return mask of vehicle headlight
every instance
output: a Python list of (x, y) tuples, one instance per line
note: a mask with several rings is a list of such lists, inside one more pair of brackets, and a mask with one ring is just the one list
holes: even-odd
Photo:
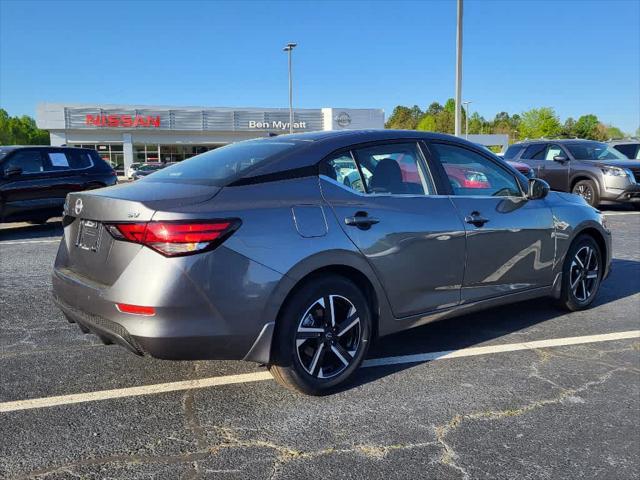
[(609, 176), (621, 177), (628, 176), (630, 175), (630, 171), (627, 169), (625, 169), (613, 166), (605, 166), (600, 168), (603, 171), (604, 175)]

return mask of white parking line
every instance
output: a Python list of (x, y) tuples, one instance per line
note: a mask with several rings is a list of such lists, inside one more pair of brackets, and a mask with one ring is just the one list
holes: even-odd
[(0, 245), (7, 245), (28, 244), (50, 243), (59, 243), (61, 239), (57, 238), (59, 239), (39, 240), (17, 241), (0, 241)]
[[(0, 413), (34, 409), (104, 400), (204, 388), (268, 380), (272, 378), (270, 372), (257, 372), (166, 383), (74, 394), (14, 401), (0, 403)], [(516, 351), (610, 341), (640, 338), (640, 330), (604, 334), (563, 338), (517, 343), (492, 345), (481, 347), (472, 347), (451, 351), (433, 352), (421, 354), (372, 359), (365, 361), (363, 367), (371, 367), (422, 362)]]
[(606, 211), (602, 214), (609, 216), (614, 216), (633, 215), (640, 215), (640, 211)]

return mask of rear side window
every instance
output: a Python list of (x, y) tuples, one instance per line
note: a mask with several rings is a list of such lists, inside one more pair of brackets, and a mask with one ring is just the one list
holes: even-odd
[(10, 168), (21, 168), (23, 174), (38, 173), (43, 172), (45, 168), (44, 160), (39, 150), (19, 150), (9, 157), (3, 165), (3, 169), (6, 170)]
[(193, 157), (158, 171), (146, 177), (144, 181), (166, 181), (184, 183), (192, 183), (216, 185), (223, 185), (238, 178), (252, 168), (290, 152), (304, 143), (299, 141), (293, 141), (262, 139), (239, 142), (215, 149)]
[(503, 157), (505, 160), (510, 159), (516, 158), (520, 152), (524, 149), (524, 146), (518, 145), (511, 145), (506, 151)]
[(435, 190), (429, 177), (423, 169), (419, 160), (421, 156), (417, 143), (397, 143), (377, 145), (354, 150), (354, 154), (361, 168), (367, 193), (378, 194), (417, 195), (433, 194)]
[(91, 167), (93, 163), (89, 151), (75, 150), (68, 152), (70, 167), (74, 169), (85, 169)]
[(327, 161), (325, 171), (324, 173), (331, 178), (346, 187), (361, 193), (365, 193), (365, 187), (357, 165), (350, 153), (348, 152), (335, 156)]
[(57, 171), (62, 170), (66, 170), (70, 169), (69, 155), (63, 151), (50, 151), (46, 153), (49, 164), (46, 166), (47, 170)]
[(526, 149), (521, 157), (522, 159), (543, 160), (545, 154), (546, 148), (546, 144), (535, 144), (537, 145), (532, 145), (526, 148)]

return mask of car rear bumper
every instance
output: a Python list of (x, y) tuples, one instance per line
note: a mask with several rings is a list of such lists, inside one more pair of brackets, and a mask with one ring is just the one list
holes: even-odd
[[(171, 276), (162, 278), (161, 282), (149, 280), (150, 269), (138, 272), (127, 271), (112, 285), (99, 284), (76, 273), (65, 263), (66, 247), (63, 240), (52, 276), (53, 300), (69, 318), (103, 339), (123, 346), (135, 354), (175, 360), (244, 359), (267, 363), (272, 329), (265, 327), (274, 323), (267, 313), (271, 293), (281, 279), (281, 275), (230, 250), (222, 247), (214, 251), (199, 255), (199, 259), (183, 260), (179, 268), (170, 269)], [(155, 307), (155, 316), (127, 314), (118, 310), (116, 303), (138, 304)], [(139, 289), (146, 300), (136, 303), (131, 289)], [(212, 265), (229, 267), (214, 271), (203, 269)], [(139, 278), (135, 286), (131, 285), (132, 279)], [(262, 352), (259, 356), (255, 356), (256, 351)]]

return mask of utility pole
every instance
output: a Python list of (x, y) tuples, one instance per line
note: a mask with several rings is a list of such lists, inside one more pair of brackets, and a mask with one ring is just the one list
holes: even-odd
[(463, 32), (463, 0), (457, 0), (457, 29), (456, 52), (456, 70), (455, 87), (456, 91), (455, 96), (455, 136), (461, 136), (461, 108), (462, 86), (462, 54)]
[(289, 133), (294, 133), (293, 125), (294, 123), (293, 104), (293, 100), (292, 73), (292, 51), (298, 44), (290, 42), (282, 50), (288, 53), (288, 72), (289, 94)]

